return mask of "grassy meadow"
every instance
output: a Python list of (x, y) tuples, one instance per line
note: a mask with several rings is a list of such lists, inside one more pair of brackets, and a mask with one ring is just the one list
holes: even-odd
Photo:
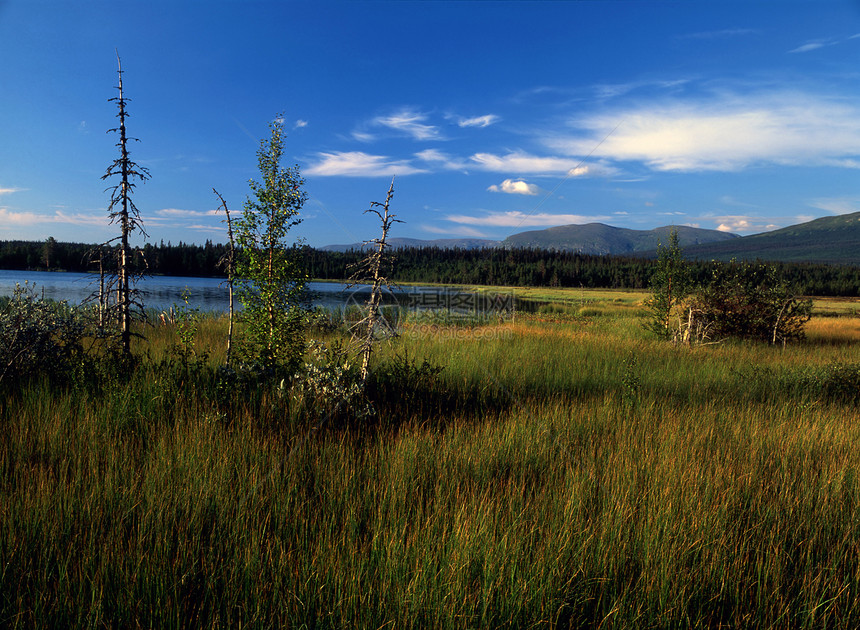
[[(213, 371), (224, 359), (225, 318), (202, 319), (191, 359), (177, 360), (175, 326), (146, 327), (136, 350), (143, 359), (128, 383), (107, 369), (93, 384), (59, 386), (36, 380), (6, 392), (0, 402), (0, 627), (579, 628), (855, 628), (860, 626), (860, 320), (855, 302), (819, 301), (804, 342), (783, 347), (733, 342), (689, 348), (658, 341), (644, 330), (643, 294), (576, 291), (531, 296), (548, 302), (534, 312), (496, 321), (463, 322), (405, 318), (399, 338), (379, 345), (369, 394), (376, 416), (356, 424), (340, 413), (327, 422), (287, 390), (218, 386)], [(322, 328), (311, 335), (332, 344), (342, 333)]]

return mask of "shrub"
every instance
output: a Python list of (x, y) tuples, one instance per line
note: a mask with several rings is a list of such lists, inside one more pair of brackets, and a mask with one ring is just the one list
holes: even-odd
[[(364, 420), (374, 415), (374, 409), (365, 397), (359, 369), (349, 358), (347, 350), (339, 342), (328, 345), (314, 340), (310, 345), (310, 360), (305, 362), (303, 370), (294, 379), (305, 413), (314, 421), (320, 423), (333, 420)], [(282, 392), (287, 386), (286, 381), (282, 381), (281, 387)]]
[(689, 306), (699, 325), (708, 329), (711, 337), (719, 339), (729, 337), (756, 339), (773, 343), (802, 339), (804, 335), (804, 326), (811, 316), (812, 300), (798, 298), (778, 275), (773, 267), (763, 264), (733, 263), (728, 264), (716, 263), (710, 283), (696, 294)]
[(78, 371), (85, 353), (83, 343), (87, 328), (80, 312), (64, 303), (38, 298), (30, 285), (23, 286), (17, 285), (11, 297), (6, 299), (0, 308), (0, 383), (16, 382), (26, 378), (47, 377), (52, 380), (71, 380)]

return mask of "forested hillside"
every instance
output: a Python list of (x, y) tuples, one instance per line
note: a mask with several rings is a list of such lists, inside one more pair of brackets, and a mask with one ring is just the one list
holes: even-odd
[[(97, 246), (92, 244), (60, 242), (50, 239), (43, 242), (19, 241), (0, 241), (0, 269), (83, 272), (97, 270), (97, 264), (92, 262), (97, 256)], [(207, 241), (204, 246), (182, 243), (174, 244), (161, 242), (159, 245), (147, 244), (141, 249), (150, 273), (167, 275), (196, 276), (221, 276), (225, 274), (217, 268), (218, 262), (227, 250), (227, 246)]]

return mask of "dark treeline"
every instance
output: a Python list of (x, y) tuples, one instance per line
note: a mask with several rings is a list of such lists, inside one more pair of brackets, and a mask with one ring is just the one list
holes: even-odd
[[(93, 262), (97, 255), (97, 247), (91, 244), (58, 242), (50, 238), (43, 242), (17, 241), (0, 241), (0, 269), (85, 272), (98, 270), (98, 264)], [(227, 250), (227, 246), (206, 241), (205, 246), (181, 243), (175, 245), (162, 242), (158, 245), (147, 244), (141, 249), (148, 273), (181, 276), (222, 277), (225, 273), (218, 268), (218, 262)], [(138, 260), (138, 266), (144, 264)]]
[[(391, 280), (398, 282), (524, 286), (648, 289), (655, 262), (650, 259), (621, 256), (603, 256), (535, 249), (453, 249), (429, 247), (400, 249), (395, 252)], [(0, 269), (39, 270), (94, 271), (98, 267), (91, 263), (94, 245), (78, 243), (63, 243), (49, 239), (43, 242), (0, 241)], [(142, 249), (150, 273), (167, 275), (224, 277), (217, 264), (226, 250), (226, 245), (207, 242), (203, 245), (162, 243), (145, 245)], [(860, 296), (860, 267), (803, 263), (775, 263), (770, 264), (799, 294), (819, 296)], [(351, 267), (365, 255), (357, 251), (338, 252), (302, 247), (304, 266), (309, 276), (316, 279), (342, 280), (351, 276)], [(714, 271), (711, 261), (691, 261), (693, 280), (705, 285)]]
[[(656, 260), (623, 256), (588, 255), (571, 252), (548, 251), (541, 249), (445, 249), (432, 247), (399, 249), (395, 252), (391, 279), (398, 282), (524, 286), (648, 289)], [(776, 263), (769, 263), (783, 279), (800, 294), (820, 296), (860, 296), (860, 267), (803, 263)], [(322, 279), (339, 279), (349, 277), (350, 267), (364, 256), (359, 251), (331, 252), (305, 248), (305, 264), (310, 277)], [(714, 263), (710, 261), (690, 261), (693, 282), (699, 285), (706, 285), (714, 273)]]

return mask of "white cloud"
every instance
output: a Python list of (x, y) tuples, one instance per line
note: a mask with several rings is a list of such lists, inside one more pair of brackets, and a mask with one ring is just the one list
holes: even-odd
[(815, 199), (809, 202), (812, 207), (820, 209), (835, 215), (848, 214), (856, 212), (860, 212), (860, 195), (856, 196), (837, 197), (827, 198), (821, 198)]
[(822, 48), (829, 44), (821, 42), (811, 42), (788, 51), (790, 53), (801, 53), (808, 52)]
[(724, 232), (739, 233), (755, 233), (769, 231), (783, 227), (775, 222), (771, 218), (737, 215), (729, 215), (709, 218), (717, 224), (716, 230)]
[(28, 226), (52, 223), (105, 227), (110, 223), (107, 214), (67, 213), (61, 210), (57, 210), (52, 214), (42, 214), (28, 211), (22, 212), (11, 211), (7, 208), (0, 208), (0, 226)]
[(802, 53), (809, 52), (826, 47), (838, 45), (857, 37), (857, 35), (842, 39), (834, 38), (811, 40), (804, 44), (787, 52), (791, 53)]
[(492, 114), (481, 116), (471, 118), (459, 119), (457, 124), (461, 127), (486, 127), (496, 123), (501, 120), (499, 116)]
[(155, 214), (164, 217), (174, 218), (193, 217), (215, 216), (220, 213), (216, 210), (199, 211), (191, 210), (187, 210), (171, 208), (167, 208), (163, 209), (155, 210)]
[(541, 227), (565, 225), (574, 223), (579, 224), (609, 220), (608, 216), (590, 216), (571, 214), (529, 213), (518, 211), (509, 211), (498, 213), (488, 213), (482, 216), (458, 215), (446, 215), (445, 220), (460, 224), (499, 227), (528, 227), (537, 226)]
[(390, 160), (387, 156), (373, 155), (362, 152), (334, 152), (332, 153), (317, 153), (318, 161), (304, 170), (305, 175), (318, 176), (389, 177), (393, 175), (406, 175), (425, 172), (425, 170), (414, 167), (406, 160)]
[(300, 119), (299, 119), (295, 121), (294, 126), (295, 129), (307, 127), (308, 123), (308, 121)]
[(376, 125), (383, 126), (403, 133), (412, 137), (417, 140), (439, 139), (439, 130), (434, 126), (423, 123), (427, 120), (427, 115), (410, 109), (404, 109), (388, 116), (381, 116), (377, 117), (372, 121)]
[(500, 192), (510, 194), (531, 195), (531, 196), (539, 194), (539, 189), (536, 185), (530, 184), (522, 180), (505, 179), (500, 185), (492, 185), (486, 190), (494, 192)]
[(426, 162), (435, 163), (444, 168), (454, 170), (460, 170), (464, 169), (466, 165), (463, 161), (435, 149), (428, 149), (414, 154), (419, 159)]
[(362, 131), (356, 130), (351, 133), (351, 134), (354, 139), (363, 142), (370, 142), (375, 140), (375, 135)]
[(585, 133), (577, 135), (547, 137), (543, 142), (552, 149), (570, 155), (592, 155), (606, 160), (640, 161), (657, 171), (736, 171), (751, 165), (770, 164), (808, 166), (837, 164), (851, 168), (860, 151), (860, 107), (843, 101), (793, 92), (736, 96), (721, 94), (699, 102), (662, 101), (610, 113), (602, 112), (582, 117), (572, 123)]
[(17, 192), (21, 192), (27, 189), (13, 187), (7, 188), (0, 187), (0, 195), (8, 194), (12, 194)]
[(6, 208), (0, 208), (0, 225), (6, 226), (11, 225), (19, 226), (32, 225), (45, 222), (45, 217), (31, 212), (17, 212), (11, 211)]
[(656, 88), (664, 90), (669, 90), (683, 86), (689, 83), (689, 79), (675, 79), (671, 80), (637, 81), (615, 84), (598, 84), (593, 87), (598, 98), (605, 99), (616, 98), (637, 90), (651, 88)]
[(190, 224), (192, 225), (181, 226), (185, 229), (189, 229), (198, 231), (211, 233), (218, 234), (223, 234), (224, 228), (222, 227), (209, 225), (199, 224)]
[(432, 234), (445, 235), (456, 237), (489, 238), (489, 236), (484, 232), (475, 228), (464, 226), (460, 226), (452, 228), (446, 228), (425, 224), (419, 226), (421, 230)]
[(550, 157), (540, 157), (517, 151), (502, 156), (489, 153), (477, 153), (469, 157), (471, 165), (481, 170), (505, 173), (532, 173), (551, 174), (566, 173), (581, 165), (581, 160), (577, 159)]

